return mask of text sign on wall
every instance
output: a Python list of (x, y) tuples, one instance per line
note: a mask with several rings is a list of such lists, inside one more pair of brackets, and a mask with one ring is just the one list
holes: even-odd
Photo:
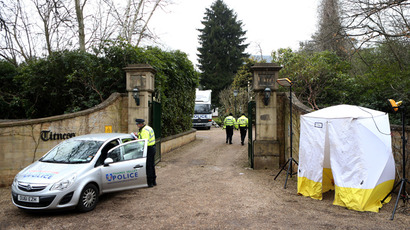
[(131, 78), (132, 86), (137, 86), (139, 90), (144, 89), (146, 89), (147, 85), (146, 80), (146, 76), (142, 75), (131, 75)]
[(72, 137), (75, 137), (75, 133), (54, 133), (49, 130), (43, 130), (42, 132), (41, 130), (40, 136), (41, 140), (45, 141), (54, 140), (63, 140), (68, 139)]
[(258, 82), (258, 86), (261, 87), (266, 87), (273, 88), (273, 87), (275, 83), (274, 78), (275, 80), (274, 75), (268, 74), (259, 74), (258, 77), (259, 77)]

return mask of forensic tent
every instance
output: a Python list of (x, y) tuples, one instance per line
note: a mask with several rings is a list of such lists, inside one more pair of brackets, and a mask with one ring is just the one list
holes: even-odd
[[(395, 165), (392, 153), (389, 118), (386, 113), (362, 107), (349, 105), (337, 105), (306, 114), (301, 116), (300, 123), (300, 136), (298, 178), (298, 194), (321, 200), (322, 194), (333, 189), (335, 193), (333, 204), (359, 211), (365, 211), (378, 212), (382, 205), (381, 201), (393, 188), (395, 176)], [(390, 202), (391, 196), (384, 201)]]

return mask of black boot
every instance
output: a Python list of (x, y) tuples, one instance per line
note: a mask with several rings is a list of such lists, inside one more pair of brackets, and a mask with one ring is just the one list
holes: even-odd
[(147, 178), (147, 183), (149, 188), (153, 187), (154, 186), (151, 178)]

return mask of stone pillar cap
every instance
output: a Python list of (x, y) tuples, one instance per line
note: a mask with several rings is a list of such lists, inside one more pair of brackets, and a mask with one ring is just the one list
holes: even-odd
[(126, 71), (135, 70), (151, 72), (155, 74), (157, 72), (151, 65), (147, 64), (129, 64), (128, 66), (123, 68)]
[(250, 68), (254, 71), (278, 71), (284, 67), (280, 66), (276, 63), (256, 63)]

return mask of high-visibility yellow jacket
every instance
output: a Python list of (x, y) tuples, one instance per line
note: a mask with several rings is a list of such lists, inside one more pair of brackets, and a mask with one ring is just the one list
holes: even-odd
[(150, 146), (156, 145), (155, 144), (155, 137), (154, 130), (149, 126), (146, 125), (140, 129), (138, 133), (138, 139), (147, 139), (148, 141), (147, 145)]
[(247, 127), (248, 125), (248, 118), (246, 116), (242, 115), (239, 119), (238, 117), (237, 123), (239, 124), (239, 127)]
[(233, 126), (237, 129), (238, 127), (236, 121), (236, 119), (232, 116), (227, 116), (224, 120), (224, 124), (223, 128), (226, 128), (226, 126)]

